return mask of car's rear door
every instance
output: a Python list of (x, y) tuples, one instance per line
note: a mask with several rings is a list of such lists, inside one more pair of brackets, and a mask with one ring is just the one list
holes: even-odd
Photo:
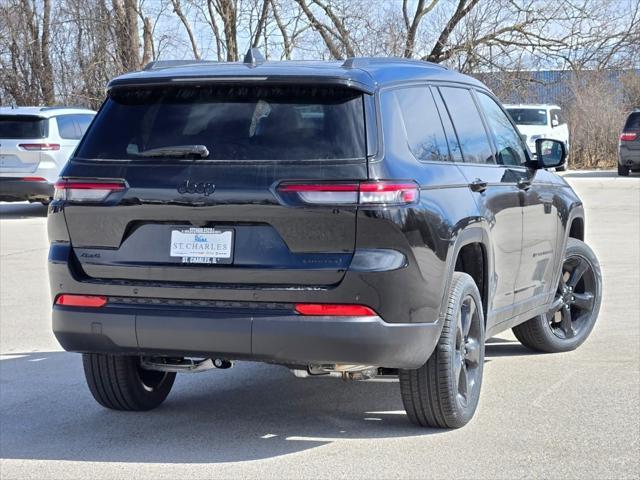
[[(272, 87), (227, 85), (204, 87), (155, 87), (113, 91), (62, 175), (72, 188), (74, 181), (115, 181), (115, 188), (98, 202), (72, 202), (73, 188), (68, 189), (64, 209), (73, 248), (81, 275), (96, 280), (137, 282), (143, 284), (161, 283), (223, 284), (237, 287), (263, 285), (293, 286), (308, 285), (328, 286), (340, 282), (351, 259), (355, 245), (356, 207), (301, 201), (301, 191), (279, 188), (283, 183), (348, 185), (367, 178), (365, 138), (364, 105), (361, 92), (333, 87)], [(191, 145), (205, 146), (209, 155), (144, 156), (147, 151)]]
[(492, 322), (498, 322), (505, 318), (509, 318), (512, 312), (515, 285), (519, 262), (522, 237), (522, 211), (516, 177), (508, 167), (496, 164), (492, 147), (480, 113), (469, 89), (453, 87), (438, 87), (449, 113), (460, 145), (463, 162), (458, 165), (469, 183), (469, 187), (474, 193), (474, 197), (489, 229), (494, 262), (494, 273), (489, 279), (492, 296), (489, 314)]

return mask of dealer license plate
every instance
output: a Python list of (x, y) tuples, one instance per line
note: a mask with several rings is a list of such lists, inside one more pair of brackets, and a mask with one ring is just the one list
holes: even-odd
[(181, 257), (182, 263), (199, 264), (228, 264), (232, 263), (233, 257), (233, 229), (202, 228), (187, 228), (179, 230), (172, 230), (171, 234), (170, 257)]

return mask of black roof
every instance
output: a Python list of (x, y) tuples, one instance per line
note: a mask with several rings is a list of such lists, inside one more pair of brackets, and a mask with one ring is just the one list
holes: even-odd
[(351, 58), (345, 61), (263, 61), (221, 63), (208, 61), (180, 61), (154, 62), (141, 71), (125, 74), (109, 81), (108, 88), (127, 85), (148, 85), (174, 83), (197, 83), (215, 81), (257, 81), (262, 82), (307, 84), (339, 84), (370, 93), (387, 84), (399, 81), (443, 81), (463, 83), (486, 88), (482, 83), (473, 78), (432, 63), (400, 58)]

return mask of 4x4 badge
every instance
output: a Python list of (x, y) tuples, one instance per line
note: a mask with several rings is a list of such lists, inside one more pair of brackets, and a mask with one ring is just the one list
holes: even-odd
[(192, 194), (198, 193), (207, 196), (211, 194), (215, 191), (215, 184), (208, 182), (194, 182), (187, 180), (177, 186), (177, 191), (181, 194), (189, 193)]

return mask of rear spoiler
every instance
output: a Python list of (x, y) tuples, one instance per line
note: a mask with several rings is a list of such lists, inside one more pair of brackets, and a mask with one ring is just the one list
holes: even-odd
[(232, 76), (218, 75), (200, 75), (196, 76), (165, 77), (155, 76), (131, 78), (116, 78), (107, 84), (107, 92), (115, 88), (121, 88), (147, 86), (203, 85), (214, 84), (235, 84), (240, 83), (247, 84), (286, 85), (308, 85), (327, 86), (336, 85), (357, 90), (370, 95), (374, 93), (376, 89), (375, 84), (367, 84), (350, 78), (323, 76), (295, 76), (273, 75), (266, 76), (254, 75), (236, 75)]

